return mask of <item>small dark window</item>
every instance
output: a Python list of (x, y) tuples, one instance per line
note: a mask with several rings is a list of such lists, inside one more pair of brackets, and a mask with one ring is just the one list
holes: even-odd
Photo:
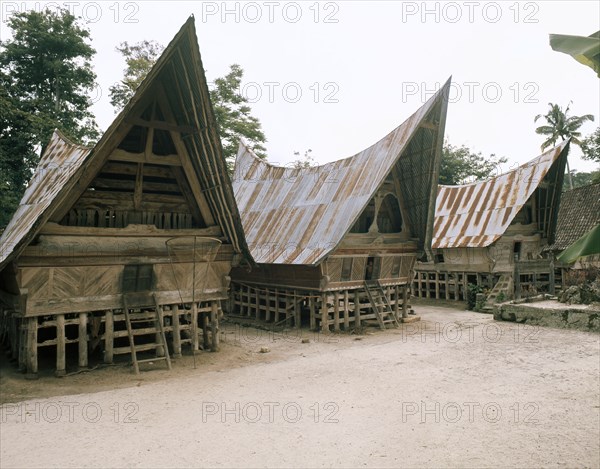
[(342, 263), (341, 280), (342, 281), (347, 281), (351, 280), (352, 268), (353, 258), (344, 258)]
[(392, 278), (398, 278), (400, 275), (401, 257), (394, 257), (392, 266), (391, 275)]
[(515, 259), (515, 260), (519, 260), (521, 255), (521, 251), (522, 243), (520, 242), (515, 242), (513, 246), (513, 255)]
[(435, 262), (438, 263), (444, 263), (444, 257), (442, 253), (439, 253), (435, 255)]
[(125, 265), (123, 273), (123, 292), (132, 292), (149, 291), (152, 289), (153, 277), (153, 269), (152, 265)]
[(381, 258), (379, 257), (370, 257), (367, 259), (367, 263), (365, 275), (365, 280), (370, 280), (379, 279), (380, 274)]

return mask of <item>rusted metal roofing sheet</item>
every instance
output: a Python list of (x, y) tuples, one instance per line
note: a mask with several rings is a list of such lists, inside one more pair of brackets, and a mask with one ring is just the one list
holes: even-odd
[(485, 181), (457, 186), (439, 186), (436, 202), (436, 212), (432, 248), (479, 247), (489, 246), (503, 234), (519, 211), (531, 196), (550, 169), (552, 165), (561, 155), (568, 144), (567, 140), (560, 145), (548, 151), (531, 161), (507, 173)]
[(79, 168), (91, 150), (85, 147), (74, 144), (65, 138), (59, 131), (55, 131), (24, 194), (20, 204), (0, 239), (0, 266), (4, 262), (26, 235), (37, 227), (37, 223), (61, 189), (67, 184), (71, 177)]
[(30, 242), (49, 217), (64, 194), (76, 200), (87, 187), (80, 183), (80, 179), (99, 170), (118, 143), (115, 136), (124, 129), (133, 125), (129, 121), (154, 95), (158, 83), (163, 85), (170, 106), (178, 125), (195, 128), (193, 132), (185, 135), (184, 142), (195, 173), (212, 212), (223, 232), (237, 251), (250, 257), (227, 170), (201, 59), (193, 17), (190, 17), (169, 44), (138, 88), (134, 95), (113, 122), (93, 149), (87, 149), (73, 145), (56, 133), (38, 168), (17, 211), (0, 239), (0, 270)]
[(399, 158), (425, 117), (442, 96), (447, 96), (448, 83), (406, 121), (378, 142), (356, 155), (320, 166), (300, 169), (274, 166), (258, 158), (242, 142), (237, 157), (233, 180), (233, 186), (245, 233), (253, 258), (257, 263), (298, 264), (312, 265), (317, 264), (336, 247), (351, 227)]

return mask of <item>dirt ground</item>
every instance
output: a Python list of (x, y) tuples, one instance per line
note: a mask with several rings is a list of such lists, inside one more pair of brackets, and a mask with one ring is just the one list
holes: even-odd
[(191, 355), (174, 361), (174, 370), (167, 373), (162, 362), (146, 366), (140, 376), (133, 375), (129, 366), (114, 366), (60, 378), (45, 375), (36, 381), (26, 381), (5, 359), (0, 365), (0, 467), (14, 467), (478, 467), (600, 467), (600, 347), (599, 334), (494, 322), (491, 316), (421, 303), (414, 308), (423, 321), (384, 331), (370, 329), (365, 335), (343, 334), (320, 335), (305, 330), (280, 334), (229, 324), (224, 327), (220, 353), (199, 353), (195, 370)]

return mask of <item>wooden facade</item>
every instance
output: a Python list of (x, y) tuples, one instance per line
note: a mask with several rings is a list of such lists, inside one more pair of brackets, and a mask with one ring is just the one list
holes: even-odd
[(568, 149), (568, 142), (549, 151), (532, 161), (508, 173), (483, 182), (462, 186), (441, 186), (437, 199), (433, 257), (429, 262), (417, 262), (413, 284), (413, 294), (420, 298), (466, 301), (470, 285), (475, 285), (488, 292), (488, 304), (494, 302), (498, 297), (507, 299), (540, 292), (554, 292), (555, 284), (560, 281), (560, 273), (556, 275), (553, 257), (543, 253), (544, 247), (554, 239)]
[[(106, 363), (112, 363), (114, 355), (131, 353), (137, 370), (133, 336), (141, 336), (136, 351), (155, 350), (157, 355), (169, 356), (167, 344), (176, 358), (181, 352), (182, 344), (189, 344), (192, 350), (218, 350), (220, 302), (228, 297), (230, 268), (242, 257), (249, 257), (225, 164), (211, 106), (192, 17), (171, 42), (126, 107), (93, 149), (76, 146), (57, 131), (53, 136), (17, 210), (1, 239), (0, 266), (0, 329), (18, 363), (31, 377), (38, 374), (38, 348), (53, 347), (56, 351), (56, 375), (65, 374), (69, 354), (76, 354), (79, 367), (88, 367), (88, 353), (101, 347)], [(172, 340), (165, 345), (165, 333)]]
[(374, 324), (384, 328), (407, 319), (410, 286), (417, 256), (430, 249), (436, 188), (446, 116), (448, 84), (404, 123), (379, 142), (353, 157), (316, 167), (297, 169), (275, 167), (260, 160), (242, 144), (236, 163), (233, 185), (245, 232), (256, 267), (240, 266), (233, 269), (229, 306), (229, 313), (287, 326), (308, 325), (312, 330), (329, 331), (348, 330)]

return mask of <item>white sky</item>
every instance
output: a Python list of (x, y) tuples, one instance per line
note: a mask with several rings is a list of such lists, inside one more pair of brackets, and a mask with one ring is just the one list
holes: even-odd
[[(466, 144), (474, 150), (509, 157), (505, 170), (538, 156), (542, 137), (535, 134), (534, 115), (546, 113), (549, 101), (565, 106), (572, 100), (571, 115), (594, 114), (596, 121), (581, 128), (584, 137), (595, 129), (600, 120), (600, 82), (592, 70), (575, 62), (571, 57), (550, 50), (548, 33), (588, 35), (600, 29), (600, 1), (489, 2), (485, 1), (443, 2), (379, 1), (291, 2), (281, 1), (237, 2), (147, 1), (125, 2), (43, 2), (1, 1), (0, 38), (5, 39), (8, 31), (5, 22), (12, 11), (61, 5), (87, 20), (96, 51), (95, 66), (101, 93), (93, 108), (101, 129), (105, 130), (115, 116), (108, 97), (108, 87), (122, 77), (124, 62), (114, 48), (122, 41), (135, 42), (149, 38), (166, 45), (190, 15), (194, 13), (204, 67), (209, 81), (227, 73), (230, 64), (239, 63), (245, 71), (243, 92), (253, 100), (253, 114), (260, 119), (266, 134), (269, 160), (280, 165), (295, 159), (293, 152), (309, 149), (319, 164), (350, 156), (376, 142), (412, 114), (430, 94), (452, 74), (454, 84), (445, 133), (451, 144)], [(580, 171), (593, 171), (597, 165), (579, 159), (580, 149), (572, 147), (571, 167)]]

